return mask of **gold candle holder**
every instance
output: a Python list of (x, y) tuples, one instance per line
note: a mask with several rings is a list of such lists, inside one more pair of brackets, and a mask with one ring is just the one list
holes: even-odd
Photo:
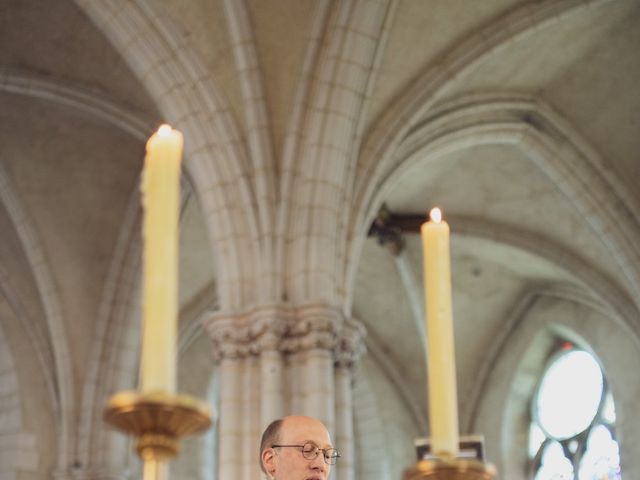
[(104, 421), (120, 430), (137, 437), (136, 451), (144, 463), (144, 480), (164, 480), (167, 476), (167, 462), (179, 454), (179, 439), (184, 436), (200, 433), (208, 429), (212, 422), (211, 411), (207, 405), (187, 395), (171, 395), (164, 393), (143, 393), (127, 391), (118, 393), (111, 397), (104, 411)]
[(497, 474), (495, 467), (491, 464), (484, 462), (484, 439), (482, 435), (474, 435), (464, 435), (459, 437), (459, 452), (457, 456), (447, 455), (435, 455), (431, 452), (432, 447), (430, 439), (426, 437), (418, 438), (415, 442), (418, 461), (414, 466), (405, 470), (403, 480), (493, 480)]
[(491, 480), (495, 479), (496, 474), (496, 470), (494, 466), (474, 459), (431, 459), (427, 460), (420, 460), (412, 467), (406, 469), (403, 476), (403, 480)]

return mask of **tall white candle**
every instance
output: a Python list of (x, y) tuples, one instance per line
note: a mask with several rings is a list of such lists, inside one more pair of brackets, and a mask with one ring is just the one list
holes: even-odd
[(181, 133), (167, 125), (162, 125), (156, 133), (151, 136), (147, 143), (142, 185), (144, 216), (143, 232), (144, 250), (143, 315), (142, 348), (140, 378), (140, 390), (146, 393), (158, 391), (173, 394), (176, 390), (177, 289), (178, 259), (178, 243), (179, 189), (183, 137)]
[(441, 217), (440, 209), (435, 208), (430, 212), (431, 220), (422, 225), (421, 232), (423, 247), (426, 316), (428, 389), (431, 444), (432, 454), (442, 457), (457, 457), (459, 450), (459, 441), (456, 376), (453, 327), (449, 243), (449, 226)]

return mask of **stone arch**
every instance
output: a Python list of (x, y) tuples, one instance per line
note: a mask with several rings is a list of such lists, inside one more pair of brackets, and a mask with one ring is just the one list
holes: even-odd
[[(578, 209), (590, 218), (594, 215), (612, 215), (624, 223), (613, 235), (620, 244), (628, 248), (621, 253), (631, 262), (633, 257), (627, 246), (627, 232), (637, 229), (630, 211), (632, 203), (624, 190), (616, 191), (616, 178), (609, 178), (600, 170), (601, 160), (559, 117), (537, 99), (526, 97), (481, 98), (475, 97), (446, 104), (432, 112), (405, 140), (396, 153), (395, 164), (378, 184), (367, 218), (372, 218), (395, 181), (419, 157), (436, 157), (447, 152), (479, 144), (508, 143), (522, 149), (526, 156), (539, 166)], [(564, 292), (568, 301), (576, 300), (612, 320), (623, 320), (617, 324), (618, 331), (627, 331), (626, 340), (637, 347), (638, 337), (637, 308), (630, 296), (631, 292), (621, 290), (604, 275), (575, 256), (542, 238), (532, 238), (529, 233), (493, 225), (491, 235), (478, 222), (471, 219), (455, 219), (461, 234), (479, 236), (520, 248), (559, 264), (587, 285), (595, 297), (574, 289), (569, 293), (566, 288), (543, 289), (533, 293), (531, 298), (523, 299), (522, 305), (514, 307), (514, 315), (518, 318), (529, 308), (531, 303), (548, 291)], [(489, 388), (477, 386), (469, 413), (465, 412), (464, 423), (469, 431), (490, 431), (501, 422), (497, 418), (492, 419), (498, 423), (484, 422)], [(505, 429), (501, 427), (498, 439), (491, 439), (494, 447), (507, 443)], [(494, 377), (496, 369), (490, 360), (481, 367), (487, 376)], [(514, 472), (512, 465), (502, 469), (505, 455), (501, 455), (500, 472), (522, 476), (522, 472)], [(561, 174), (567, 171), (578, 171), (580, 180), (572, 184), (570, 176)], [(501, 364), (504, 351), (490, 352), (491, 357)], [(505, 410), (494, 398), (492, 405), (496, 412)], [(582, 180), (586, 175), (594, 186), (590, 191)], [(593, 208), (596, 199), (605, 205), (600, 208)], [(508, 335), (515, 335), (518, 329), (507, 328)], [(599, 222), (591, 222), (592, 228), (598, 228)], [(635, 431), (621, 435), (638, 436)]]
[(355, 189), (356, 204), (366, 204), (374, 193), (378, 179), (383, 178), (389, 170), (388, 164), (397, 161), (396, 152), (410, 132), (443, 95), (446, 88), (451, 82), (459, 79), (479, 63), (498, 54), (509, 43), (535, 32), (547, 25), (559, 20), (564, 16), (605, 2), (605, 0), (591, 0), (586, 2), (579, 0), (544, 0), (533, 5), (528, 3), (516, 7), (493, 22), (489, 23), (444, 54), (440, 59), (429, 65), (426, 69), (385, 112), (374, 124), (366, 136), (358, 164), (357, 182)]
[(280, 268), (275, 259), (275, 221), (277, 200), (276, 167), (263, 76), (248, 8), (245, 0), (225, 0), (224, 11), (229, 28), (233, 52), (238, 71), (239, 85), (242, 94), (246, 131), (245, 129), (246, 144), (251, 165), (251, 176), (254, 180), (255, 196), (256, 201), (253, 206), (257, 211), (257, 219), (260, 223), (261, 239), (260, 266), (255, 275), (260, 286), (257, 290), (255, 301), (260, 303), (280, 300), (282, 293), (282, 280), (279, 274)]
[[(136, 377), (137, 362), (132, 360), (132, 347), (138, 334), (138, 322), (132, 318), (136, 309), (135, 294), (139, 291), (138, 280), (140, 249), (135, 227), (140, 223), (139, 215), (137, 187), (135, 187), (123, 222), (102, 298), (96, 325), (96, 332), (89, 362), (90, 367), (83, 388), (74, 450), (79, 468), (89, 468), (93, 466), (114, 464), (113, 457), (121, 460), (125, 441), (111, 433), (101, 440), (101, 435), (105, 435), (102, 414), (107, 393), (117, 386), (132, 386)], [(62, 83), (25, 71), (3, 71), (0, 90), (53, 102), (81, 111), (129, 134), (138, 140), (145, 141), (148, 133), (154, 126), (150, 118), (142, 118), (108, 98), (98, 96), (94, 92), (77, 85)]]
[[(133, 191), (121, 226), (101, 301), (92, 357), (82, 404), (82, 420), (79, 426), (79, 456), (82, 464), (92, 468), (110, 469), (113, 475), (122, 475), (121, 467), (130, 453), (126, 448), (123, 435), (105, 427), (102, 418), (105, 403), (110, 395), (117, 391), (135, 389), (139, 371), (139, 341), (141, 330), (141, 274), (142, 264), (141, 216), (137, 186)], [(179, 334), (180, 355), (185, 346), (201, 333), (201, 311), (196, 317), (183, 319), (187, 328), (181, 328)], [(188, 201), (192, 188), (183, 177), (182, 204)]]
[(117, 476), (124, 474), (118, 467), (127, 464), (126, 438), (120, 433), (107, 428), (102, 419), (103, 411), (110, 394), (123, 390), (135, 388), (138, 372), (138, 348), (140, 329), (141, 292), (140, 277), (142, 253), (139, 227), (141, 222), (137, 190), (133, 190), (119, 233), (101, 298), (99, 310), (82, 400), (78, 430), (78, 460), (88, 470), (97, 467), (113, 470), (110, 474)]
[(147, 0), (139, 0), (118, 5), (90, 0), (76, 0), (77, 4), (105, 35), (131, 68), (165, 117), (185, 134), (189, 140), (185, 145), (186, 160), (185, 167), (191, 178), (204, 214), (217, 266), (225, 280), (220, 286), (220, 301), (222, 310), (233, 310), (255, 300), (257, 288), (255, 282), (246, 280), (255, 277), (255, 266), (261, 263), (260, 243), (251, 240), (261, 238), (261, 223), (253, 209), (257, 205), (255, 188), (250, 179), (251, 166), (241, 133), (232, 114), (193, 48), (189, 44), (188, 38), (166, 14)]
[(147, 134), (153, 127), (154, 123), (150, 118), (142, 118), (107, 97), (97, 95), (95, 92), (81, 86), (54, 80), (34, 72), (22, 70), (0, 70), (0, 91), (31, 97), (53, 102), (76, 109), (101, 120), (131, 135), (135, 138), (142, 141), (146, 140)]
[[(104, 473), (117, 476), (124, 474), (119, 467), (127, 462), (128, 451), (125, 437), (106, 429), (102, 419), (102, 415), (108, 393), (134, 387), (137, 376), (137, 339), (139, 335), (139, 269), (141, 254), (139, 232), (140, 219), (138, 181), (132, 192), (118, 238), (102, 297), (98, 315), (87, 377), (84, 382), (77, 426), (77, 438), (73, 447), (69, 447), (75, 456), (73, 469), (77, 472), (98, 467)], [(94, 92), (79, 85), (58, 82), (30, 71), (4, 70), (0, 72), (0, 91), (31, 97), (60, 104), (83, 112), (129, 134), (140, 141), (146, 141), (148, 133), (153, 127), (153, 120), (141, 117), (107, 97), (100, 97)], [(182, 177), (183, 193), (191, 189), (188, 178)], [(48, 346), (44, 343), (41, 347), (45, 352)], [(9, 193), (9, 199), (16, 193)]]
[(640, 464), (635, 453), (640, 431), (636, 422), (632, 421), (640, 388), (634, 380), (634, 374), (640, 366), (640, 351), (637, 336), (631, 336), (622, 329), (613, 327), (610, 319), (576, 297), (570, 299), (557, 297), (553, 291), (539, 292), (517, 320), (517, 328), (512, 329), (503, 343), (504, 347), (492, 369), (487, 387), (479, 400), (478, 413), (474, 423), (475, 430), (484, 432), (487, 437), (490, 459), (498, 465), (500, 473), (507, 478), (521, 478), (525, 473), (528, 425), (526, 421), (529, 401), (543, 365), (544, 353), (556, 336), (562, 336), (592, 350), (602, 363), (610, 382), (616, 404), (617, 419), (616, 428), (619, 434), (622, 468), (625, 476), (635, 477), (640, 468)]
[(497, 55), (509, 43), (533, 33), (565, 16), (605, 3), (605, 0), (593, 0), (586, 2), (579, 0), (545, 0), (534, 5), (530, 3), (519, 5), (469, 36), (428, 66), (374, 123), (367, 133), (361, 148), (356, 172), (347, 248), (349, 252), (345, 266), (345, 310), (349, 311), (357, 263), (367, 229), (379, 205), (373, 199), (398, 160), (403, 160), (398, 154), (407, 137), (427, 113), (446, 92), (446, 87), (462, 77), (480, 62)]
[(572, 274), (586, 287), (591, 295), (591, 302), (600, 309), (605, 311), (632, 334), (636, 335), (640, 333), (640, 326), (637, 322), (637, 315), (638, 311), (633, 302), (626, 293), (616, 285), (603, 273), (575, 253), (536, 233), (521, 230), (494, 222), (482, 221), (452, 216), (451, 220), (456, 224), (455, 235), (471, 236), (484, 239), (525, 251), (559, 267)]
[(284, 264), (287, 274), (286, 294), (295, 303), (320, 301), (330, 304), (341, 303), (344, 295), (342, 271), (346, 256), (346, 239), (347, 225), (344, 207), (350, 200), (354, 174), (353, 161), (357, 154), (354, 143), (361, 131), (366, 99), (383, 44), (383, 28), (393, 13), (395, 3), (383, 4), (347, 1), (335, 3), (320, 3), (312, 27), (312, 37), (301, 83), (298, 87), (291, 123), (287, 131), (284, 151), (282, 185), (284, 208), (280, 211), (279, 224), (287, 239), (288, 254)]
[[(594, 152), (586, 147), (580, 136), (538, 99), (519, 97), (481, 98), (473, 97), (461, 102), (446, 105), (436, 111), (407, 137), (396, 153), (396, 159), (384, 177), (377, 180), (370, 204), (355, 215), (368, 221), (362, 224), (354, 224), (354, 229), (364, 230), (376, 213), (396, 179), (420, 158), (430, 158), (475, 145), (501, 143), (511, 144), (522, 150), (526, 157), (539, 167), (585, 218), (598, 235), (605, 239), (611, 253), (625, 273), (631, 285), (629, 294), (637, 299), (640, 291), (640, 267), (637, 257), (637, 248), (631, 240), (633, 231), (637, 236), (640, 231), (624, 191), (618, 194), (618, 185), (602, 173), (599, 167), (602, 163)], [(361, 234), (353, 243), (354, 252), (349, 269), (349, 278), (354, 278), (358, 255), (365, 235)], [(353, 282), (349, 281), (350, 288), (354, 288)]]
[(67, 468), (73, 457), (72, 437), (75, 405), (74, 394), (74, 387), (68, 339), (62, 315), (60, 300), (43, 247), (29, 216), (4, 169), (0, 167), (0, 200), (4, 205), (22, 244), (38, 290), (45, 314), (48, 341), (52, 349), (55, 392), (53, 399), (58, 402), (53, 406), (59, 411), (57, 463), (59, 468)]

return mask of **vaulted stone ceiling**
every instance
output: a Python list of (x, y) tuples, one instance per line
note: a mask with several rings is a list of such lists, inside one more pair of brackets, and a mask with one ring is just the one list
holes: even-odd
[[(382, 36), (354, 49), (378, 48), (351, 154), (354, 202), (369, 198), (352, 217), (372, 222), (383, 204), (393, 214), (422, 214), (434, 204), (443, 208), (452, 228), (454, 303), (461, 416), (464, 429), (479, 429), (478, 402), (512, 330), (516, 329), (537, 297), (589, 304), (610, 321), (616, 334), (637, 336), (640, 299), (640, 163), (640, 54), (640, 3), (636, 1), (406, 0), (388, 3)], [(161, 32), (200, 61), (202, 78), (211, 84), (241, 133), (240, 143), (248, 141), (250, 127), (243, 111), (248, 100), (242, 89), (231, 30), (241, 20), (224, 0), (106, 2), (7, 0), (0, 1), (0, 294), (0, 334), (13, 346), (19, 390), (44, 397), (66, 391), (62, 404), (75, 408), (86, 403), (86, 386), (95, 376), (96, 346), (101, 345), (110, 320), (136, 314), (139, 269), (139, 178), (146, 137), (164, 118), (179, 122), (183, 115), (156, 98), (154, 72), (125, 55), (126, 25), (137, 29), (139, 18), (119, 20), (113, 29), (101, 23), (120, 10), (146, 18), (158, 14), (171, 32)], [(373, 394), (378, 405), (390, 404), (383, 420), (398, 426), (388, 434), (400, 444), (384, 465), (393, 472), (411, 459), (411, 438), (424, 431), (426, 398), (422, 326), (421, 245), (416, 233), (403, 232), (404, 248), (394, 253), (369, 236), (347, 266), (354, 282), (346, 287), (345, 309), (367, 326), (369, 353), (360, 367), (361, 395)], [(310, 38), (319, 39), (317, 14), (338, 15), (339, 8), (318, 0), (246, 0), (245, 7), (259, 65), (276, 172), (284, 168), (286, 140), (305, 92), (299, 90), (300, 73), (312, 68), (308, 54)], [(191, 340), (202, 312), (217, 306), (218, 272), (206, 221), (206, 193), (194, 188), (195, 169), (185, 173), (181, 222), (180, 293), (184, 357), (196, 363), (208, 355), (206, 342)], [(55, 411), (44, 408), (37, 419), (43, 426), (55, 424)], [(41, 453), (36, 470), (48, 468), (57, 461)], [(52, 436), (25, 417), (27, 429)], [(32, 375), (42, 368), (41, 385)]]

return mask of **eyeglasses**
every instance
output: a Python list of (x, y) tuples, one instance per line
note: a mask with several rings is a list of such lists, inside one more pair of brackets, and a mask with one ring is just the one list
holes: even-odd
[(334, 448), (322, 449), (317, 446), (314, 443), (308, 442), (302, 445), (271, 445), (271, 448), (279, 448), (286, 447), (299, 448), (302, 454), (305, 459), (312, 460), (316, 458), (320, 452), (322, 452), (326, 464), (335, 465), (337, 460), (341, 456), (337, 449)]

